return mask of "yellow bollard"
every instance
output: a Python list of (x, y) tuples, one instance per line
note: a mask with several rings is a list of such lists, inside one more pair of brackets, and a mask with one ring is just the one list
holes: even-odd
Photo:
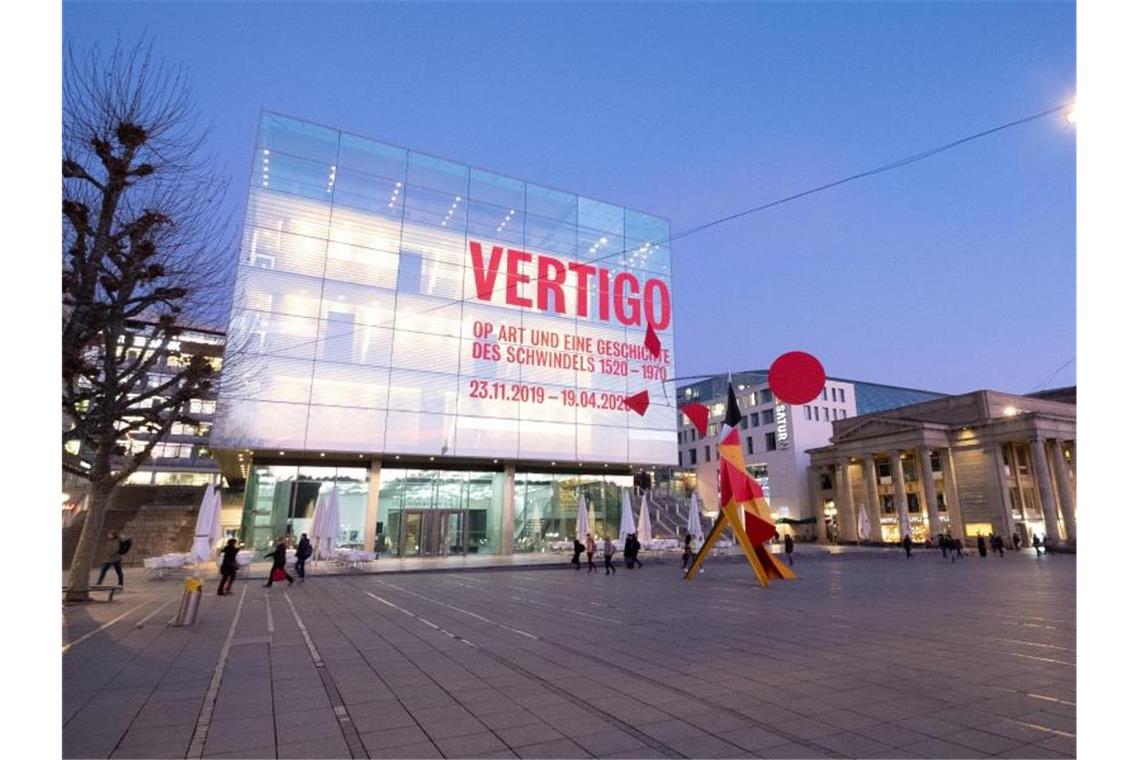
[(178, 611), (171, 625), (176, 626), (186, 626), (194, 624), (201, 599), (203, 583), (197, 576), (189, 576), (184, 582), (184, 591)]

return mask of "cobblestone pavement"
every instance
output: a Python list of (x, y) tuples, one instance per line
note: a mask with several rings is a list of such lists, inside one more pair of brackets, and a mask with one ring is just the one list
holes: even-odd
[(63, 757), (436, 758), (815, 757), (1042, 758), (1075, 756), (1075, 557), (971, 557), (952, 565), (930, 550), (907, 562), (899, 552), (797, 553), (799, 580), (758, 588), (742, 560), (713, 561), (695, 581), (684, 583), (677, 563), (661, 560), (611, 576), (566, 568), (325, 577), (266, 590), (256, 581), (239, 581), (229, 598), (206, 593), (194, 628), (168, 628), (180, 591), (178, 584), (128, 579), (128, 589), (112, 603), (64, 608)]

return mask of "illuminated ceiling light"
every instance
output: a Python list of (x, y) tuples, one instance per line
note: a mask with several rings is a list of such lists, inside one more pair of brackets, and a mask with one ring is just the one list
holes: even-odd
[(267, 181), (263, 181), (263, 187), (268, 187), (268, 183), (269, 184)]
[(397, 188), (402, 187), (402, 182), (398, 181), (397, 180), (396, 185)]
[(1013, 406), (1006, 406), (1003, 410), (1003, 415), (1007, 417), (1015, 416), (1020, 412), (1017, 408)]
[(429, 457), (429, 461), (434, 461), (434, 456), (430, 456), (432, 457)]
[(389, 201), (388, 206), (389, 208), (393, 208), (394, 207), (394, 203), (390, 202)]
[(399, 460), (401, 456), (397, 455), (396, 454), (395, 459)]
[(509, 216), (513, 216), (515, 214), (515, 210), (514, 209), (510, 209), (508, 214)]
[(550, 465), (551, 464), (553, 466), (557, 463), (553, 462), (555, 461), (551, 461)]
[(364, 456), (363, 454), (359, 454), (358, 457), (362, 459)]
[(462, 200), (460, 196), (456, 196), (455, 199), (456, 204)]
[(282, 456), (286, 453), (283, 451), (279, 451), (279, 455)]
[(607, 238), (603, 237), (601, 238), (600, 239), (600, 243), (605, 244), (608, 242)]
[(325, 457), (325, 453), (323, 452), (321, 452), (320, 455), (320, 457)]
[(264, 155), (269, 155), (270, 153), (269, 149), (264, 149), (263, 152)]

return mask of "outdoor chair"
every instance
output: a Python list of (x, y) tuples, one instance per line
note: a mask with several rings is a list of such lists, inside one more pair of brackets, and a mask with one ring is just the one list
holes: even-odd
[(163, 557), (149, 557), (144, 559), (143, 563), (145, 575), (149, 579), (161, 579), (165, 577), (165, 569)]

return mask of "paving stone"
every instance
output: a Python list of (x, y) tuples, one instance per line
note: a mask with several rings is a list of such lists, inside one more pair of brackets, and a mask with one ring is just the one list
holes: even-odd
[(349, 758), (348, 746), (340, 735), (333, 737), (328, 737), (317, 740), (293, 744), (278, 744), (276, 758)]
[(563, 740), (536, 744), (514, 749), (516, 754), (521, 758), (531, 759), (550, 758), (554, 759), (587, 758), (593, 757), (587, 751), (568, 739)]
[(508, 746), (501, 739), (491, 732), (485, 732), (446, 739), (435, 740), (434, 744), (444, 757), (468, 757), (474, 754), (486, 752), (507, 750)]
[(476, 719), (468, 717), (449, 720), (444, 722), (426, 723), (420, 723), (433, 741), (480, 733), (487, 730), (486, 726)]
[(493, 730), (518, 728), (543, 723), (539, 717), (525, 710), (517, 709), (505, 712), (494, 713), (478, 716), (479, 720), (489, 728)]
[(1026, 743), (1026, 742), (973, 729), (968, 729), (950, 734), (944, 737), (946, 741), (961, 745), (985, 754), (994, 754), (1005, 751)]
[(672, 740), (666, 743), (668, 747), (686, 757), (701, 758), (724, 758), (747, 757), (749, 752), (711, 735)]
[(374, 749), (378, 750), (393, 747), (430, 742), (429, 737), (417, 726), (406, 726), (361, 734), (361, 741), (370, 752)]
[(718, 737), (727, 742), (751, 751), (761, 751), (767, 748), (787, 744), (788, 740), (786, 736), (776, 734), (760, 727), (747, 727), (719, 733)]
[(403, 745), (395, 747), (381, 748), (369, 751), (369, 758), (396, 758), (400, 760), (414, 760), (422, 758), (438, 758), (443, 757), (433, 744), (429, 743), (416, 743), (418, 744)]
[(528, 725), (506, 728), (496, 728), (495, 732), (503, 742), (512, 748), (559, 740), (565, 737), (563, 733), (544, 723), (537, 723)]

